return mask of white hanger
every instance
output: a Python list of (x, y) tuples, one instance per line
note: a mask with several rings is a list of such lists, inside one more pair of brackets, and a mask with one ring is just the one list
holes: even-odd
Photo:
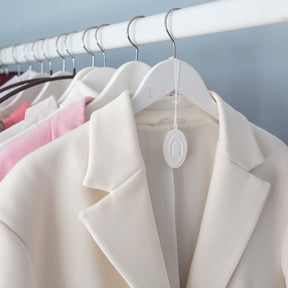
[(97, 98), (87, 105), (86, 110), (86, 114), (89, 118), (93, 112), (116, 98), (125, 90), (136, 91), (137, 88), (144, 76), (147, 74), (151, 67), (143, 62), (138, 62), (138, 48), (135, 43), (132, 42), (130, 37), (129, 30), (131, 23), (137, 18), (142, 18), (145, 16), (135, 16), (128, 24), (127, 29), (127, 33), (128, 39), (132, 45), (136, 48), (136, 61), (129, 62), (124, 64), (118, 68), (111, 79)]
[(216, 103), (213, 99), (203, 80), (195, 69), (188, 64), (175, 58), (176, 50), (175, 42), (167, 27), (167, 17), (173, 10), (177, 10), (180, 8), (173, 8), (165, 16), (165, 28), (173, 44), (173, 54), (174, 56), (154, 66), (145, 77), (139, 86), (132, 100), (133, 109), (135, 114), (144, 109), (161, 98), (167, 95), (178, 86), (178, 91), (189, 99), (200, 108), (218, 120), (218, 115)]
[[(53, 95), (57, 103), (58, 101), (58, 97), (60, 97), (64, 92), (67, 88), (73, 79), (63, 79), (63, 80), (48, 82), (45, 83), (42, 89), (36, 97), (31, 103), (31, 105), (34, 105), (47, 98)], [(70, 72), (62, 71), (58, 71), (52, 75), (52, 77), (67, 76), (72, 74)]]
[[(45, 83), (42, 89), (36, 97), (36, 98), (29, 104), (34, 105), (47, 98), (53, 95), (56, 101), (62, 95), (69, 85), (71, 83), (72, 79), (64, 79), (57, 81), (53, 81)], [(45, 39), (43, 39), (42, 42), (42, 53), (44, 57), (48, 60), (49, 66), (50, 74), (53, 77), (65, 76), (72, 75), (71, 73), (64, 70), (66, 65), (66, 62), (63, 62), (63, 71), (59, 71), (55, 73), (52, 75), (53, 72), (52, 65), (51, 61), (47, 56), (44, 49), (44, 45)], [(59, 35), (56, 41), (56, 51), (61, 58), (65, 61), (64, 57), (63, 56), (59, 51), (58, 47), (58, 43)]]
[[(92, 55), (92, 63), (93, 67), (88, 67), (83, 69), (77, 73), (72, 81), (68, 87), (58, 101), (58, 104), (62, 104), (68, 96), (75, 85), (79, 81), (88, 86), (92, 89), (99, 93), (101, 92), (113, 75), (116, 70), (112, 68), (106, 67), (106, 56), (104, 51), (98, 42), (97, 35), (99, 29), (104, 26), (109, 24), (104, 24), (98, 27), (91, 27), (85, 30), (82, 36), (82, 41), (83, 47), (88, 53)], [(97, 44), (100, 48), (104, 56), (104, 67), (95, 67), (95, 56), (93, 52), (86, 47), (85, 40), (85, 36), (89, 29), (96, 29), (95, 33), (95, 37), (97, 42)], [(70, 56), (72, 55), (67, 51)]]
[[(45, 84), (44, 83), (42, 84), (36, 85), (28, 89), (22, 91), (9, 103), (9, 107), (15, 107), (16, 110), (23, 102), (33, 103), (32, 102), (35, 98), (40, 92), (42, 88), (43, 88)], [(49, 76), (49, 74), (43, 73), (39, 73), (39, 74), (32, 76), (31, 79), (44, 78), (50, 77)]]
[[(9, 103), (6, 107), (7, 108), (9, 107), (10, 110), (16, 110), (22, 103), (26, 101), (26, 102), (31, 103), (41, 90), (43, 88), (44, 84), (40, 84), (42, 85), (37, 85), (30, 88), (22, 91), (17, 94)], [(30, 79), (44, 78), (49, 77), (49, 75), (45, 73), (43, 73), (43, 61), (39, 60), (35, 55), (34, 50), (34, 46), (37, 42), (36, 40), (32, 46), (32, 52), (34, 59), (40, 63), (41, 65), (41, 73), (39, 73), (31, 77)], [(24, 50), (24, 55), (26, 59), (25, 50), (24, 48)]]

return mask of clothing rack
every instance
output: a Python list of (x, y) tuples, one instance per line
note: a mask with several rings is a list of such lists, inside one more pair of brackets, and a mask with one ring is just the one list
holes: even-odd
[[(221, 0), (174, 11), (170, 16), (168, 22), (173, 35), (176, 39), (227, 31), (277, 23), (288, 21), (288, 0)], [(0, 48), (0, 60), (2, 65), (7, 65), (31, 62), (35, 62), (35, 56), (39, 60), (58, 58), (59, 56), (56, 50), (56, 43), (57, 37), (45, 39), (43, 44), (39, 40), (34, 42), (13, 46)], [(140, 45), (156, 42), (164, 41), (169, 39), (164, 26), (164, 21), (165, 13), (137, 19), (131, 24), (130, 33), (133, 41)], [(98, 36), (99, 42), (104, 49), (111, 49), (129, 46), (131, 45), (127, 37), (127, 28), (128, 22), (123, 22), (100, 28)], [(67, 36), (67, 46), (73, 55), (87, 53), (83, 47), (82, 36), (84, 31), (79, 32), (73, 32)], [(95, 40), (95, 29), (90, 29), (85, 36), (85, 43), (89, 50), (100, 51)], [(64, 56), (70, 56), (64, 48), (64, 41), (65, 37), (58, 38), (58, 45), (60, 53)], [(45, 52), (43, 56), (43, 48)]]

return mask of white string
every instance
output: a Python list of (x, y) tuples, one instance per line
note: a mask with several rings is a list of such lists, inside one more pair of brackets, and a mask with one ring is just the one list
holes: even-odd
[(174, 60), (174, 128), (176, 132), (178, 129), (178, 124), (177, 120), (178, 116), (177, 110), (177, 106), (179, 102), (178, 96), (179, 96), (178, 86), (179, 86), (180, 67), (180, 61), (177, 59), (173, 57), (172, 57)]

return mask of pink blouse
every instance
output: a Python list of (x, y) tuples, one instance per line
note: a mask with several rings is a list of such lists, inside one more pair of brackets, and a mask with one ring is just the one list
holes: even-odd
[(17, 108), (14, 112), (10, 113), (12, 114), (6, 118), (1, 121), (3, 121), (4, 129), (7, 129), (17, 123), (21, 121), (25, 118), (25, 112), (30, 106), (31, 105), (27, 102), (23, 102), (21, 106)]
[(35, 150), (39, 148), (74, 129), (82, 125), (86, 120), (85, 112), (86, 108), (86, 104), (95, 98), (90, 97), (86, 97), (66, 108), (59, 111), (53, 118), (37, 127), (31, 131), (18, 138), (13, 142), (3, 148), (0, 152), (0, 182), (5, 177), (15, 164), (27, 155)]

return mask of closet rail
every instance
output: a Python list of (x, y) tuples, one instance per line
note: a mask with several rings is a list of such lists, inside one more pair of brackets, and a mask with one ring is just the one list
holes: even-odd
[[(175, 38), (183, 38), (206, 34), (271, 24), (288, 21), (288, 0), (221, 0), (178, 10), (172, 13), (169, 17), (170, 30)], [(32, 47), (34, 43), (34, 55), (40, 60), (45, 60), (47, 55), (48, 58), (58, 58), (59, 56), (56, 51), (56, 42), (57, 36), (53, 38), (45, 39), (45, 44), (41, 46), (41, 41), (37, 41), (26, 44), (25, 53), (24, 52), (25, 44), (14, 46), (0, 48), (0, 57), (2, 64), (7, 65), (20, 63), (35, 62), (33, 55)], [(169, 39), (163, 24), (164, 22), (165, 13), (147, 17), (134, 21), (130, 31), (133, 37), (133, 41), (140, 45), (155, 42), (165, 41)], [(123, 22), (103, 27), (99, 33), (99, 41), (104, 49), (111, 49), (130, 46), (126, 32), (128, 22)], [(71, 33), (66, 41), (72, 54), (77, 54), (86, 53), (82, 43), (82, 36), (84, 31), (75, 33)], [(100, 50), (95, 41), (95, 30), (91, 29), (85, 36), (85, 42), (88, 47), (95, 52)], [(64, 37), (59, 38), (59, 47), (62, 47), (61, 52), (64, 56), (69, 56), (64, 48)], [(45, 52), (43, 53), (42, 46), (44, 47)]]

